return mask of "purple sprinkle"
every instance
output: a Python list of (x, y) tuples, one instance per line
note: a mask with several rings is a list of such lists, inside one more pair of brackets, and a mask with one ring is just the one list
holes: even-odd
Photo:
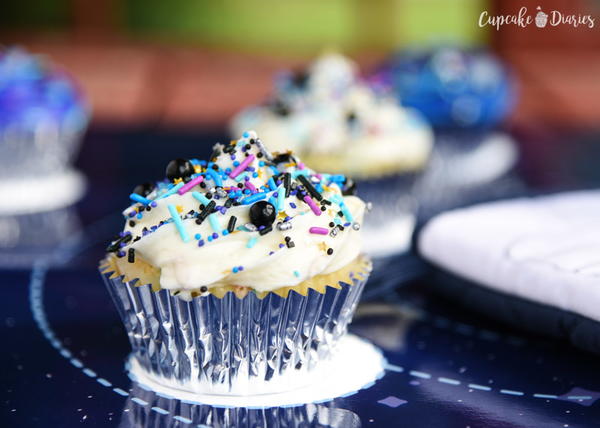
[(290, 195), (291, 195), (293, 196), (297, 194), (297, 190), (292, 190), (291, 192), (290, 190)]
[(122, 230), (120, 233), (119, 231), (119, 236), (122, 237), (124, 237), (124, 233)]
[(201, 247), (205, 244), (205, 241), (203, 240), (199, 240), (198, 242), (198, 246)]
[(344, 227), (348, 227), (352, 224), (348, 222), (347, 222), (345, 224), (344, 222)]
[(295, 203), (291, 202), (290, 201), (290, 205), (292, 208), (296, 208), (297, 207)]
[(279, 246), (279, 248), (283, 248), (284, 246), (285, 245), (280, 243)]
[(212, 234), (213, 239), (217, 239), (219, 235), (218, 235), (216, 232)]
[(120, 251), (117, 253), (118, 257), (123, 257), (125, 256), (125, 252), (124, 251)]
[(150, 205), (153, 207), (157, 207), (157, 202), (153, 201)]
[(264, 229), (266, 227), (263, 225), (259, 226), (258, 229), (259, 231)]
[(274, 198), (278, 197), (278, 192), (274, 192), (273, 195), (273, 197), (276, 197)]
[(274, 254), (274, 251), (271, 251), (269, 254), (269, 256)]
[(245, 181), (249, 181), (250, 179), (250, 177), (249, 176), (245, 176), (244, 179)]
[(239, 266), (238, 269), (239, 271), (243, 271), (244, 267), (243, 266)]
[(231, 154), (230, 157), (231, 160), (235, 160), (236, 157), (235, 154)]
[(130, 211), (132, 212), (129, 212), (128, 216), (130, 217), (134, 217), (136, 214), (136, 212), (134, 211)]

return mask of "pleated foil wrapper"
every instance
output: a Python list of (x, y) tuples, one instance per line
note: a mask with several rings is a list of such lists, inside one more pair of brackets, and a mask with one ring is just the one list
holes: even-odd
[(71, 126), (57, 124), (53, 122), (48, 123), (39, 123), (36, 127), (23, 126), (16, 124), (0, 129), (0, 178), (16, 178), (37, 175), (52, 174), (67, 168), (77, 154), (88, 122)]
[(137, 286), (134, 281), (128, 281), (109, 272), (101, 273), (124, 323), (132, 348), (132, 357), (157, 383), (171, 388), (207, 394), (247, 395), (279, 392), (305, 386), (324, 370), (337, 342), (346, 332), (370, 272), (370, 263), (360, 271), (351, 273), (346, 281), (340, 281), (336, 287), (326, 286), (324, 294), (310, 288), (305, 296), (291, 290), (286, 298), (270, 292), (262, 299), (251, 292), (241, 299), (231, 292), (220, 298), (210, 294), (196, 297), (188, 301), (170, 294), (168, 290), (152, 291), (150, 285)]
[(275, 407), (255, 409), (240, 407), (220, 407), (191, 403), (158, 395), (151, 391), (142, 388), (135, 383), (126, 402), (119, 424), (119, 428), (149, 427), (156, 428), (167, 428), (175, 426), (205, 426), (213, 428), (246, 427), (290, 428), (294, 427), (337, 428), (361, 428), (360, 418), (356, 413), (338, 406), (343, 405), (343, 399), (320, 404), (311, 404), (289, 407)]

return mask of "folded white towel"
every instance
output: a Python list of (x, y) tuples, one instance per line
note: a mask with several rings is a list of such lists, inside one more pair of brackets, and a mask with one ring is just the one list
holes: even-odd
[(441, 214), (428, 223), (419, 236), (418, 245), (420, 252), (427, 260), (455, 274), (494, 290), (576, 313), (600, 322), (600, 191), (579, 191), (534, 198), (523, 198), (507, 201), (488, 203)]

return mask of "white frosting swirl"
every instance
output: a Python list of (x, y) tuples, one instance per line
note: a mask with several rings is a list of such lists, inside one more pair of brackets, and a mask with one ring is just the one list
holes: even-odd
[[(345, 266), (359, 255), (361, 241), (359, 228), (366, 205), (356, 196), (342, 196), (340, 177), (314, 173), (299, 162), (283, 163), (276, 167), (265, 159), (256, 157), (261, 151), (254, 132), (249, 132), (235, 143), (235, 156), (238, 163), (247, 153), (256, 158), (249, 165), (255, 171), (245, 171), (250, 177), (245, 187), (255, 188), (259, 194), (267, 188), (270, 178), (279, 178), (280, 185), (274, 190), (265, 191), (264, 199), (280, 209), (271, 231), (262, 235), (257, 231), (250, 231), (244, 226), (251, 222), (249, 213), (251, 204), (245, 205), (242, 200), (249, 194), (236, 199), (243, 204), (230, 206), (224, 214), (217, 211), (197, 225), (197, 214), (203, 210), (196, 196), (237, 191), (239, 176), (231, 179), (228, 172), (236, 168), (230, 153), (221, 153), (215, 161), (222, 179), (221, 190), (213, 190), (215, 182), (204, 172), (193, 174), (203, 176), (206, 189), (197, 185), (182, 195), (176, 192), (170, 196), (162, 197), (169, 188), (166, 184), (161, 185), (146, 197), (156, 203), (147, 212), (142, 204), (134, 204), (123, 212), (127, 219), (125, 232), (133, 237), (126, 247), (120, 248), (120, 256), (125, 257), (131, 247), (137, 256), (160, 269), (160, 287), (173, 290), (187, 290), (224, 285), (233, 285), (250, 287), (258, 291), (269, 291), (285, 286), (294, 286), (316, 275), (333, 272)], [(327, 202), (323, 212), (317, 199), (313, 198), (319, 209), (317, 215), (307, 203), (293, 194), (305, 187), (297, 175), (307, 176)], [(169, 204), (181, 212), (182, 226), (190, 240), (185, 242), (172, 219)], [(283, 172), (289, 173), (292, 183), (290, 196), (282, 199), (283, 206), (279, 207), (278, 196), (280, 192), (285, 192), (282, 176)], [(227, 233), (227, 227), (232, 215), (237, 219), (234, 233)], [(228, 197), (211, 196), (218, 206), (222, 206)], [(326, 235), (311, 233), (311, 229), (316, 227)], [(144, 233), (144, 228), (150, 230), (162, 222), (167, 222), (151, 231)], [(137, 214), (130, 218), (132, 211)]]

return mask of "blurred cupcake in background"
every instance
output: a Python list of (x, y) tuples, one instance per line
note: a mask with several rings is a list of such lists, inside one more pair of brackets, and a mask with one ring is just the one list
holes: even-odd
[(27, 264), (38, 255), (36, 250), (53, 248), (66, 236), (73, 233), (73, 212), (65, 212), (66, 207), (77, 201), (83, 195), (84, 183), (82, 176), (68, 166), (78, 151), (80, 141), (89, 121), (89, 107), (73, 79), (64, 71), (41, 56), (32, 55), (19, 48), (8, 48), (0, 51), (0, 196), (4, 202), (0, 208), (0, 264)]
[(435, 147), (426, 172), (420, 180), (418, 192), (421, 210), (419, 214), (425, 216), (463, 204), (464, 195), (474, 192), (507, 175), (515, 164), (518, 156), (516, 146), (509, 134), (502, 130), (502, 125), (516, 103), (516, 82), (508, 68), (490, 52), (483, 50), (468, 50), (457, 47), (444, 46), (435, 48), (406, 50), (393, 55), (368, 79), (372, 84), (391, 90), (402, 105), (418, 110), (434, 127), (436, 136)]
[(410, 194), (415, 175), (425, 167), (432, 147), (434, 133), (416, 110), (401, 107), (393, 96), (375, 90), (365, 81), (359, 78), (357, 65), (340, 54), (328, 54), (319, 58), (303, 71), (282, 73), (276, 77), (272, 96), (262, 104), (246, 108), (233, 118), (229, 126), (233, 136), (247, 129), (255, 129), (266, 141), (275, 142), (275, 150), (281, 151), (292, 150), (300, 155), (308, 166), (350, 176), (360, 181), (361, 196), (373, 203), (373, 211), (365, 225), (365, 247), (370, 254), (376, 256), (388, 255), (407, 249), (412, 230), (414, 205)]
[(453, 47), (444, 47), (430, 50), (409, 50), (398, 53), (388, 60), (371, 79), (391, 87), (402, 105), (416, 109), (421, 112), (435, 128), (491, 128), (502, 122), (510, 112), (515, 102), (515, 84), (506, 67), (490, 53), (485, 51), (468, 51)]
[(337, 53), (320, 57), (303, 72), (281, 74), (275, 80), (274, 94), (264, 104), (247, 108), (234, 117), (230, 126), (232, 135), (238, 135), (246, 129), (254, 129), (268, 141), (276, 142), (275, 151), (292, 150), (300, 155), (308, 165), (317, 169), (324, 167), (331, 172), (345, 174), (358, 178), (370, 178), (417, 171), (425, 166), (432, 144), (432, 134), (430, 128), (414, 110), (402, 108), (393, 98), (376, 92), (365, 82), (359, 79), (356, 64)]

